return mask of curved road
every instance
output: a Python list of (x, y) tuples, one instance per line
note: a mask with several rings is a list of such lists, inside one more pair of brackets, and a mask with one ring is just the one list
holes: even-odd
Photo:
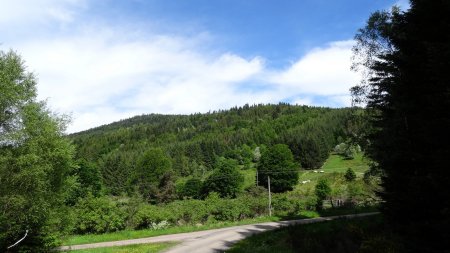
[(275, 222), (270, 222), (248, 225), (238, 226), (216, 229), (187, 233), (174, 234), (137, 239), (98, 243), (67, 246), (63, 246), (58, 249), (62, 251), (69, 250), (93, 248), (129, 245), (172, 241), (177, 241), (181, 243), (165, 251), (167, 253), (183, 253), (187, 252), (208, 253), (222, 252), (230, 248), (236, 242), (244, 238), (254, 234), (290, 225), (312, 223), (336, 219), (339, 218), (351, 218), (379, 214), (376, 212), (372, 213), (367, 213), (357, 214), (306, 219)]

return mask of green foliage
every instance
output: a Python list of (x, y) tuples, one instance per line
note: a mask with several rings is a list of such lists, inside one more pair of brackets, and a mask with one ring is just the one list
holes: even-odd
[(169, 210), (152, 205), (148, 205), (142, 204), (144, 205), (141, 205), (136, 213), (133, 217), (132, 227), (135, 229), (139, 229), (152, 228), (152, 224), (157, 224), (162, 222), (163, 221), (171, 220), (172, 215), (168, 212)]
[(347, 181), (354, 181), (356, 179), (356, 175), (354, 171), (350, 168), (348, 168), (344, 176)]
[(183, 187), (182, 191), (180, 195), (183, 197), (198, 199), (201, 197), (201, 192), (203, 185), (202, 181), (200, 179), (196, 178), (192, 178), (188, 180), (187, 180), (183, 186)]
[(140, 253), (144, 252), (148, 253), (159, 252), (163, 252), (169, 248), (174, 246), (177, 242), (158, 242), (160, 243), (141, 244), (122, 246), (107, 247), (87, 249), (72, 251), (70, 252), (81, 253)]
[(317, 136), (307, 136), (305, 137), (301, 137), (300, 146), (299, 148), (300, 150), (299, 158), (303, 167), (311, 169), (315, 169), (319, 168), (323, 163), (328, 155), (329, 151), (328, 147), (325, 144), (321, 138)]
[(85, 198), (80, 200), (75, 206), (75, 211), (76, 215), (75, 222), (74, 231), (79, 234), (90, 233), (103, 233), (121, 230), (125, 228), (125, 212), (119, 208), (118, 204), (107, 197), (94, 197), (89, 195)]
[(128, 181), (130, 177), (132, 170), (132, 166), (128, 159), (126, 159), (130, 157), (127, 154), (116, 151), (108, 154), (103, 157), (99, 163), (100, 170), (103, 181), (103, 183), (106, 187), (108, 193), (112, 195), (118, 196), (128, 191)]
[[(171, 174), (172, 166), (171, 160), (167, 156), (162, 149), (158, 148), (147, 150), (139, 159), (135, 171), (134, 180), (136, 183), (140, 194), (149, 201), (154, 201), (158, 198), (160, 200), (166, 196), (163, 196), (165, 191), (171, 191), (165, 193), (167, 194), (171, 194), (175, 192), (173, 181)], [(168, 188), (166, 189), (162, 189), (162, 185)], [(159, 191), (160, 187), (162, 191)]]
[(316, 185), (315, 188), (315, 194), (317, 198), (317, 207), (318, 209), (322, 209), (322, 207), (323, 201), (329, 197), (332, 191), (331, 186), (330, 188), (329, 182), (325, 179), (320, 179)]
[(344, 157), (347, 159), (354, 159), (356, 154), (361, 151), (361, 149), (359, 145), (350, 143), (341, 143), (337, 145), (336, 145), (334, 149), (334, 151), (335, 153)]
[(440, 0), (436, 1), (412, 0), (410, 9), (403, 13), (396, 7), (390, 12), (382, 11), (372, 14), (364, 28), (360, 29), (355, 38), (357, 42), (355, 48), (356, 64), (364, 68), (368, 75), (364, 83), (352, 90), (357, 100), (365, 100), (371, 127), (367, 128), (368, 146), (368, 154), (383, 172), (383, 191), (381, 195), (384, 201), (382, 210), (397, 232), (405, 236), (405, 244), (415, 251), (429, 252), (449, 249), (448, 233), (443, 233), (450, 225), (449, 211), (450, 201), (450, 190), (448, 186), (450, 155), (449, 137), (450, 121), (450, 92), (448, 69), (450, 69), (450, 37), (448, 36), (450, 24), (450, 6), (447, 1)]
[[(271, 146), (276, 143), (287, 144), (292, 151), (295, 159), (301, 162), (304, 168), (313, 168), (320, 167), (327, 157), (329, 152), (336, 144), (337, 138), (347, 139), (346, 131), (347, 123), (352, 116), (350, 109), (336, 109), (302, 106), (297, 106), (281, 103), (276, 105), (259, 105), (236, 107), (229, 110), (203, 114), (183, 115), (143, 115), (79, 133), (73, 134), (69, 137), (77, 147), (77, 156), (95, 164), (102, 176), (106, 192), (117, 196), (124, 192), (132, 193), (136, 183), (133, 176), (135, 170), (139, 170), (139, 161), (143, 153), (155, 148), (161, 148), (170, 159), (175, 176), (194, 176), (204, 179), (215, 166), (216, 157), (225, 157), (235, 159), (243, 169), (250, 169), (253, 162), (258, 162), (265, 146)], [(318, 148), (318, 152), (311, 150), (310, 144)]]
[(244, 179), (238, 169), (235, 161), (228, 159), (219, 159), (217, 162), (217, 166), (210, 176), (206, 179), (203, 185), (203, 193), (206, 194), (213, 192), (217, 192), (222, 197), (230, 197), (232, 198), (236, 197), (237, 193), (241, 191), (241, 187), (243, 183)]
[(364, 252), (368, 253), (401, 252), (405, 251), (397, 237), (393, 236), (392, 231), (388, 228), (384, 226), (383, 221), (380, 217), (365, 217), (350, 220), (344, 219), (318, 223), (297, 225), (262, 233), (243, 240), (237, 243), (229, 252), (247, 252), (251, 253), (274, 252), (339, 252)]
[(270, 175), (271, 185), (271, 191), (276, 192), (282, 192), (290, 190), (297, 184), (298, 178), (298, 172), (297, 167), (294, 162), (292, 153), (287, 145), (281, 144), (277, 144), (270, 148), (262, 154), (260, 162), (258, 165), (258, 172), (259, 184), (265, 187), (267, 186), (268, 178)]
[(63, 136), (65, 119), (51, 113), (43, 103), (36, 102), (36, 81), (33, 75), (27, 72), (20, 57), (14, 52), (5, 53), (0, 50), (0, 194), (0, 252), (24, 236), (26, 230), (28, 230), (27, 239), (21, 242), (14, 250), (38, 252), (45, 251), (55, 246), (55, 238), (59, 229), (58, 219), (52, 217), (55, 208), (63, 204), (64, 198), (63, 192), (72, 178), (67, 177), (74, 166), (72, 158), (74, 150), (67, 140)]
[(77, 161), (78, 166), (72, 171), (73, 177), (72, 187), (69, 187), (66, 192), (67, 195), (65, 203), (69, 205), (73, 205), (77, 202), (79, 198), (85, 198), (89, 193), (97, 197), (100, 196), (102, 187), (102, 179), (99, 171), (94, 164), (83, 159)]

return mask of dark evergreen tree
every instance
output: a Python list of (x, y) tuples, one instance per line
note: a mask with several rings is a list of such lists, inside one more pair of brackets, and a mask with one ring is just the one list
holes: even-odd
[(354, 171), (350, 168), (349, 167), (344, 175), (345, 179), (348, 181), (354, 181), (356, 179), (356, 175)]
[(370, 18), (365, 28), (361, 29), (356, 36), (357, 44), (355, 52), (360, 64), (367, 67), (368, 82), (352, 90), (357, 95), (366, 94), (368, 112), (371, 117), (372, 127), (369, 134), (370, 144), (368, 154), (384, 172), (383, 182), (384, 190), (381, 194), (383, 200), (383, 212), (396, 231), (406, 238), (405, 243), (412, 252), (440, 252), (449, 249), (450, 205), (450, 171), (448, 167), (450, 160), (449, 132), (450, 126), (450, 51), (450, 2), (446, 0), (412, 0), (411, 9), (405, 12), (395, 9), (391, 12), (376, 12)]
[(132, 166), (126, 158), (125, 160), (125, 155), (117, 151), (107, 155), (104, 159), (100, 166), (103, 184), (106, 188), (107, 193), (117, 196), (124, 193), (128, 192), (128, 181), (132, 170), (130, 167)]

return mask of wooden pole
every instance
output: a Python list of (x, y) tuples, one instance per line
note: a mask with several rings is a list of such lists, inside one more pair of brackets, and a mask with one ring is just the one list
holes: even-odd
[(259, 180), (258, 175), (259, 177), (258, 173), (258, 169), (256, 172), (256, 186), (260, 185), (259, 184)]
[(272, 209), (271, 206), (271, 197), (270, 182), (270, 176), (268, 176), (268, 183), (269, 199), (269, 215), (270, 217), (272, 212), (271, 209)]

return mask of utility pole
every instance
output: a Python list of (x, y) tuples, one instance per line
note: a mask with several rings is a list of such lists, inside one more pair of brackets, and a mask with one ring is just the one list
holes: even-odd
[(270, 176), (268, 176), (268, 186), (269, 196), (268, 194), (269, 200), (269, 215), (270, 217), (272, 212), (271, 211), (272, 208), (271, 207), (271, 198), (270, 183)]
[(256, 174), (256, 186), (260, 185), (259, 184), (258, 171), (257, 169)]

